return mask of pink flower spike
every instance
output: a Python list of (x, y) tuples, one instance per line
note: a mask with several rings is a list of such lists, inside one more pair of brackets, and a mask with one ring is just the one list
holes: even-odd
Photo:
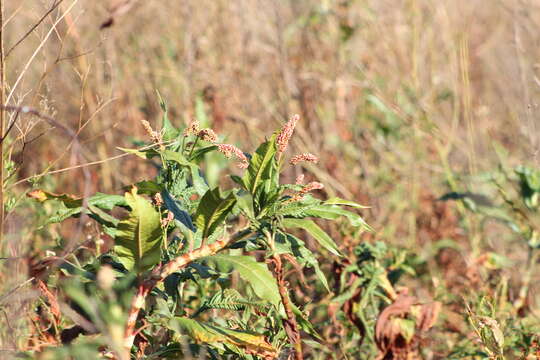
[(249, 160), (241, 150), (235, 146), (230, 144), (218, 144), (218, 151), (224, 154), (227, 158), (231, 158), (234, 155), (240, 162), (238, 163), (238, 167), (243, 168), (247, 168), (249, 165)]
[(297, 176), (295, 182), (296, 185), (302, 185), (304, 180), (304, 174), (301, 174)]
[(294, 131), (297, 122), (299, 121), (300, 117), (297, 113), (283, 126), (278, 135), (276, 140), (278, 147), (278, 155), (284, 152)]
[(300, 162), (306, 161), (307, 162), (317, 163), (318, 161), (318, 157), (310, 153), (304, 153), (294, 156), (295, 157), (291, 158), (290, 163), (291, 165), (295, 165), (299, 163)]

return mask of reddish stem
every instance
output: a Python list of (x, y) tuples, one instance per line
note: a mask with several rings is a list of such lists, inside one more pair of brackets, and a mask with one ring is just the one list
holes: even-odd
[(157, 266), (152, 272), (149, 277), (139, 282), (136, 293), (132, 299), (125, 331), (124, 346), (128, 354), (133, 344), (137, 332), (136, 325), (140, 310), (144, 307), (146, 298), (153, 288), (171, 274), (180, 270), (195, 260), (215, 254), (226, 247), (230, 244), (248, 235), (251, 231), (247, 229), (238, 232), (230, 238), (217, 241), (211, 244), (205, 245), (186, 254), (181, 255), (162, 266)]

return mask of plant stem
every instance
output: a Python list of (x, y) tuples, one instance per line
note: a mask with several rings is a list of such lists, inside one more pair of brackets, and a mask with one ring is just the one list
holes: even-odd
[(295, 316), (293, 312), (288, 293), (287, 285), (284, 278), (282, 259), (280, 255), (273, 255), (274, 268), (273, 271), (276, 279), (281, 300), (284, 306), (287, 319), (283, 319), (283, 324), (290, 342), (294, 347), (294, 355), (296, 360), (303, 360), (303, 354), (300, 334)]
[(147, 278), (139, 282), (136, 293), (132, 299), (125, 330), (124, 343), (125, 350), (129, 353), (133, 344), (136, 334), (136, 324), (139, 312), (144, 307), (146, 298), (153, 288), (171, 274), (180, 270), (195, 260), (212, 255), (222, 250), (230, 244), (243, 238), (251, 233), (251, 229), (244, 229), (225, 239), (216, 241), (211, 244), (206, 245), (185, 254), (179, 256), (162, 266), (157, 266)]

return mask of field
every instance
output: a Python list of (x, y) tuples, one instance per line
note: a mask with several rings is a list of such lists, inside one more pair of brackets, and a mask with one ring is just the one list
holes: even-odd
[(0, 359), (404, 359), (540, 359), (540, 2), (533, 0), (206, 0), (162, 1), (0, 0), (1, 138), (0, 215)]

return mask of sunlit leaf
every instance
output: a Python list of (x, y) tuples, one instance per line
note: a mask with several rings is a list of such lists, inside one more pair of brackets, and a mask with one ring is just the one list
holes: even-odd
[(162, 234), (160, 220), (160, 215), (154, 208), (150, 202), (137, 194), (136, 188), (134, 188), (131, 193), (126, 193), (125, 196), (127, 202), (131, 209), (129, 217), (119, 223), (115, 240), (114, 250), (118, 256), (119, 261), (129, 270), (145, 271), (160, 262)]
[(230, 194), (226, 198), (222, 198), (218, 187), (213, 190), (208, 190), (205, 195), (201, 198), (195, 217), (195, 223), (197, 227), (202, 233), (202, 237), (206, 238), (211, 235), (230, 213), (236, 201), (234, 194)]
[(305, 219), (299, 219), (285, 218), (282, 223), (285, 228), (300, 228), (306, 231), (318, 241), (320, 245), (335, 255), (340, 256), (340, 253), (337, 246), (330, 236), (319, 227), (316, 223), (311, 220)]
[(245, 281), (249, 283), (258, 297), (265, 300), (278, 307), (280, 302), (280, 297), (276, 282), (265, 263), (260, 263), (250, 256), (235, 256), (219, 254), (204, 259), (207, 263), (212, 264), (221, 272), (229, 272), (236, 270)]

